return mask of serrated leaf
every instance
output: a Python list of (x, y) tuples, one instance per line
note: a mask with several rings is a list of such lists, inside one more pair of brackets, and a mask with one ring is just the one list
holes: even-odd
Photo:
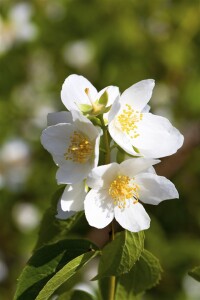
[(135, 296), (140, 294), (146, 290), (154, 286), (158, 283), (161, 278), (161, 274), (162, 270), (159, 262), (157, 258), (147, 250), (144, 250), (141, 255), (139, 259), (135, 264), (128, 274), (121, 275), (118, 280), (116, 294), (116, 300), (121, 300), (122, 294), (124, 299), (131, 299)]
[(98, 275), (94, 279), (94, 280), (109, 276), (118, 276), (125, 273), (129, 272), (132, 267), (137, 260), (140, 256), (144, 246), (144, 232), (141, 231), (137, 233), (133, 233), (126, 230), (116, 234), (115, 240), (106, 245), (102, 252), (102, 255), (100, 259), (99, 267), (99, 271)]
[(192, 270), (187, 273), (196, 280), (200, 282), (200, 266), (193, 268)]
[(57, 300), (93, 300), (93, 297), (91, 295), (84, 291), (80, 290), (73, 290), (75, 291), (71, 291), (63, 294), (59, 296)]
[(40, 291), (51, 278), (69, 262), (77, 257), (86, 253), (92, 254), (95, 252), (90, 250), (92, 249), (96, 250), (97, 248), (94, 244), (89, 241), (85, 240), (73, 239), (65, 239), (53, 244), (47, 245), (37, 250), (30, 259), (27, 264), (19, 278), (17, 288), (15, 295), (14, 300), (35, 300), (37, 296)]
[(64, 283), (70, 278), (81, 268), (99, 253), (96, 251), (91, 251), (87, 253), (85, 253), (75, 258), (68, 263), (49, 280), (40, 292), (35, 300), (48, 300), (51, 295)]
[(57, 214), (57, 205), (60, 198), (63, 192), (64, 188), (61, 188), (56, 192), (52, 198), (51, 205), (51, 206), (45, 213), (40, 226), (38, 237), (38, 241), (37, 241), (35, 249), (37, 249), (46, 244), (56, 242), (61, 239), (64, 239), (69, 232), (81, 219), (84, 214), (83, 212), (79, 212), (74, 215), (66, 220), (62, 220), (56, 219), (55, 215)]

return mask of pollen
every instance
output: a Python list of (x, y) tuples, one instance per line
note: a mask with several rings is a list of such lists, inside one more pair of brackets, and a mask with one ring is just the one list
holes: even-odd
[(87, 162), (90, 158), (93, 152), (93, 147), (91, 143), (87, 137), (81, 133), (76, 131), (74, 131), (70, 138), (70, 142), (71, 142), (67, 150), (64, 154), (66, 160), (71, 160), (74, 162), (83, 163)]
[(115, 179), (111, 184), (109, 188), (109, 194), (112, 198), (114, 202), (114, 204), (118, 206), (120, 209), (124, 209), (126, 206), (126, 201), (129, 199), (133, 199), (133, 204), (136, 204), (139, 200), (139, 187), (138, 185), (134, 183), (134, 178), (130, 178), (129, 176), (121, 175), (120, 175), (115, 178)]
[(131, 138), (137, 138), (139, 135), (137, 131), (138, 127), (137, 125), (143, 118), (143, 114), (138, 111), (134, 110), (129, 104), (126, 104), (126, 109), (123, 109), (122, 113), (118, 116), (118, 120), (120, 124), (120, 126), (123, 132), (127, 133)]

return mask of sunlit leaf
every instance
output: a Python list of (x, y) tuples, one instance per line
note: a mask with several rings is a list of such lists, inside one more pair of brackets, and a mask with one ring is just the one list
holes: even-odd
[(137, 233), (133, 233), (126, 230), (119, 233), (115, 235), (115, 240), (110, 243), (103, 248), (102, 254), (99, 265), (99, 274), (93, 279), (99, 279), (108, 276), (118, 276), (125, 273), (129, 272), (132, 267), (137, 260), (140, 256), (144, 246), (144, 234), (142, 231)]
[(43, 288), (40, 292), (36, 299), (37, 300), (46, 300), (64, 283), (70, 278), (81, 268), (99, 253), (96, 251), (90, 251), (79, 256), (72, 260), (67, 264), (50, 279)]
[[(76, 264), (85, 262), (93, 256), (97, 248), (94, 244), (89, 241), (85, 240), (73, 239), (65, 239), (53, 244), (47, 245), (37, 250), (30, 259), (24, 269), (18, 280), (18, 284), (14, 300), (35, 300), (38, 294), (41, 290), (52, 277), (71, 261), (78, 257)], [(73, 269), (73, 273), (71, 276), (75, 273), (76, 269)], [(80, 258), (81, 254), (82, 256), (83, 262)], [(77, 267), (78, 270), (78, 264)]]

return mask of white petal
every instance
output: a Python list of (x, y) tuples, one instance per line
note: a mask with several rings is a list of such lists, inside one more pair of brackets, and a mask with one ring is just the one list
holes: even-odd
[(77, 211), (66, 211), (66, 212), (61, 209), (60, 201), (59, 203), (58, 201), (57, 210), (57, 215), (54, 216), (58, 219), (65, 220), (73, 216), (76, 212)]
[(52, 155), (62, 155), (64, 156), (65, 151), (66, 153), (67, 146), (69, 142), (70, 136), (74, 130), (74, 127), (70, 124), (66, 124), (60, 123), (62, 124), (59, 124), (47, 127), (42, 133), (41, 138), (41, 142), (44, 148), (49, 151)]
[(120, 172), (125, 175), (128, 175), (129, 177), (133, 177), (137, 174), (143, 171), (148, 169), (151, 166), (160, 162), (160, 160), (158, 160), (147, 158), (131, 158), (133, 159), (128, 159), (121, 163), (120, 166)]
[(68, 160), (66, 160), (59, 168), (56, 174), (57, 183), (60, 184), (74, 184), (79, 182), (86, 178), (92, 167), (91, 164), (92, 163), (88, 161), (88, 162), (82, 164), (78, 163)]
[(60, 200), (61, 208), (64, 211), (80, 211), (84, 209), (84, 204), (83, 204), (86, 194), (85, 189), (85, 185), (83, 181), (73, 185), (67, 185), (62, 195)]
[(100, 137), (102, 134), (101, 128), (99, 131), (99, 135), (97, 137), (95, 142), (94, 153), (94, 157), (93, 164), (92, 168), (97, 167), (99, 159), (99, 151)]
[(117, 175), (119, 170), (119, 165), (116, 163), (112, 163), (110, 164), (104, 165), (94, 168), (89, 174), (87, 180), (87, 185), (92, 188), (94, 189), (98, 189), (102, 188), (105, 189), (109, 187), (111, 183)]
[(151, 107), (148, 105), (147, 105), (142, 109), (142, 113), (148, 113), (150, 111)]
[(105, 88), (98, 93), (97, 98), (98, 99), (100, 98), (102, 94), (106, 91), (108, 95), (108, 100), (107, 107), (113, 104), (116, 99), (119, 95), (119, 88), (115, 86), (109, 86)]
[(154, 167), (152, 166), (153, 167), (149, 167), (146, 171), (145, 169), (145, 173), (151, 173), (156, 175), (156, 172)]
[(150, 99), (151, 98), (153, 89), (155, 85), (155, 83), (153, 79), (149, 79), (147, 80), (143, 80), (131, 86), (131, 87), (124, 91), (121, 97), (120, 101), (123, 105), (128, 104), (135, 110), (137, 110), (142, 111)]
[(94, 102), (95, 100), (97, 95), (97, 91), (95, 87), (85, 78), (82, 76), (77, 75), (73, 74), (66, 78), (62, 87), (61, 94), (61, 98), (63, 103), (69, 111), (70, 110), (79, 110), (78, 104), (91, 104), (89, 100), (88, 96), (85, 91), (86, 87), (87, 89), (88, 87), (91, 98)]
[(139, 174), (135, 177), (135, 181), (139, 186), (140, 187), (139, 194), (139, 198), (142, 202), (155, 205), (159, 204), (161, 201), (170, 199), (179, 198), (178, 192), (177, 191), (173, 183), (169, 180), (164, 177), (149, 173), (141, 173), (143, 174)]
[(49, 113), (47, 116), (47, 124), (48, 126), (55, 125), (59, 123), (72, 123), (72, 117), (71, 112), (63, 111), (59, 112)]
[(112, 138), (123, 150), (132, 155), (139, 156), (139, 154), (135, 152), (132, 146), (132, 142), (129, 136), (115, 126), (115, 120), (114, 120), (112, 121), (111, 121), (108, 127), (109, 132)]
[(71, 111), (74, 123), (74, 125), (77, 129), (77, 130), (81, 132), (87, 136), (88, 136), (89, 140), (91, 141), (97, 138), (103, 132), (98, 128), (100, 127), (95, 127), (89, 119), (84, 116), (78, 111)]
[(143, 155), (147, 157), (152, 157), (156, 158), (170, 155), (174, 153), (182, 146), (183, 142), (183, 137), (178, 130), (174, 127), (172, 125), (166, 118), (154, 115), (150, 113), (146, 113), (148, 114), (143, 114), (143, 119), (137, 124), (138, 128), (138, 132), (140, 135), (136, 138), (132, 140), (133, 145), (138, 148)]
[(136, 232), (147, 229), (150, 227), (150, 219), (143, 206), (139, 203), (133, 204), (132, 201), (134, 200), (130, 200), (127, 204), (126, 208), (122, 209), (117, 206), (116, 205), (114, 209), (115, 217), (118, 223), (124, 228), (132, 232)]
[[(119, 112), (121, 107), (120, 102), (120, 97), (118, 96), (111, 107), (111, 108), (107, 116), (108, 116), (108, 122), (110, 123), (118, 113)], [(104, 116), (106, 115), (105, 113)]]
[(85, 199), (84, 204), (86, 218), (89, 224), (94, 227), (99, 228), (103, 228), (107, 226), (113, 219), (114, 218), (113, 205), (112, 201), (109, 197), (106, 190), (91, 190), (87, 195)]

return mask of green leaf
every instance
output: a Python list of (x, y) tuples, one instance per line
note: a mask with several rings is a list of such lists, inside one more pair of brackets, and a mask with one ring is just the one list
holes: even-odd
[(140, 154), (140, 153), (139, 149), (132, 145), (133, 150), (137, 153)]
[(158, 259), (154, 256), (148, 251), (144, 250), (139, 259), (135, 264), (128, 274), (125, 274), (119, 277), (117, 286), (116, 295), (116, 300), (127, 299), (131, 299), (135, 296), (154, 286), (158, 283), (161, 278), (161, 274), (162, 270)]
[(98, 248), (94, 244), (89, 241), (85, 240), (73, 239), (65, 239), (53, 244), (47, 245), (37, 250), (30, 259), (27, 264), (19, 278), (18, 284), (14, 300), (35, 300), (37, 295), (49, 280), (67, 264), (71, 261), (77, 257), (80, 257), (80, 255), (88, 254), (89, 255), (83, 258), (85, 262), (87, 257), (88, 259), (91, 257), (97, 252), (93, 252)]
[(81, 268), (99, 253), (96, 251), (91, 251), (89, 252), (81, 255), (72, 260), (67, 264), (50, 279), (43, 288), (35, 300), (46, 300), (64, 283), (70, 278)]
[(144, 232), (133, 233), (126, 230), (119, 233), (115, 235), (115, 240), (110, 243), (103, 248), (102, 254), (99, 265), (99, 272), (97, 276), (92, 280), (100, 279), (104, 277), (111, 276), (118, 276), (125, 273), (129, 272), (132, 267), (137, 260), (140, 256), (144, 246)]
[(108, 102), (108, 94), (106, 90), (105, 89), (104, 93), (103, 93), (98, 101), (98, 104), (100, 104), (104, 106), (106, 106)]
[(94, 108), (90, 105), (86, 104), (79, 104), (78, 107), (81, 111), (84, 115), (85, 114), (90, 113), (93, 109)]
[(120, 150), (118, 149), (116, 157), (116, 160), (118, 164), (122, 163), (125, 159), (126, 154), (122, 149), (122, 152), (120, 148)]
[(192, 270), (188, 272), (189, 275), (195, 279), (200, 282), (200, 266), (193, 268)]
[(95, 126), (98, 125), (96, 126), (101, 126), (101, 121), (99, 120), (100, 119), (94, 116), (88, 116), (88, 118)]
[(101, 278), (98, 282), (99, 289), (101, 297), (101, 299), (109, 299), (110, 285), (109, 287), (110, 283), (110, 277), (103, 277), (105, 278)]
[(60, 188), (55, 194), (52, 198), (51, 206), (45, 213), (41, 223), (38, 238), (35, 249), (37, 249), (46, 244), (56, 242), (61, 239), (64, 239), (66, 236), (79, 221), (81, 221), (82, 217), (84, 214), (83, 212), (79, 212), (74, 215), (66, 220), (62, 220), (56, 219), (57, 209), (57, 205), (60, 198), (64, 190), (64, 188)]
[(68, 292), (67, 292), (58, 297), (58, 299), (56, 300), (93, 300), (93, 297), (91, 295), (84, 291), (80, 290), (76, 290)]

